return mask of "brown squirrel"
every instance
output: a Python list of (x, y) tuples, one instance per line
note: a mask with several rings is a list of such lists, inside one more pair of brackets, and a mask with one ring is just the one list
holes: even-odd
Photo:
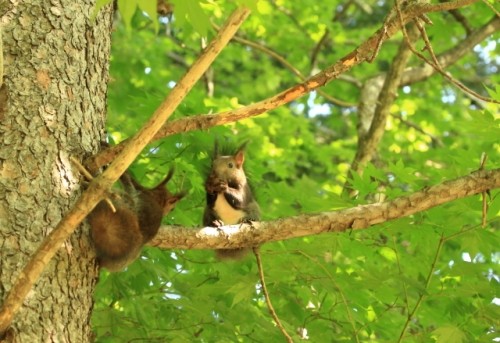
[[(245, 155), (244, 150), (247, 143), (242, 144), (233, 155), (220, 155), (217, 140), (215, 143), (211, 169), (210, 173), (205, 183), (206, 195), (207, 201), (203, 217), (203, 225), (218, 227), (225, 225), (232, 225), (245, 222), (260, 220), (260, 208), (254, 198), (246, 177), (243, 167)], [(216, 250), (216, 256), (220, 259), (240, 259), (248, 252), (249, 248), (240, 248), (236, 249), (224, 249)]]
[(173, 169), (171, 169), (165, 179), (152, 189), (145, 188), (139, 184), (127, 173), (123, 174), (120, 179), (124, 189), (120, 191), (112, 191), (109, 197), (115, 209), (114, 209), (104, 200), (98, 203), (88, 217), (91, 228), (91, 232), (100, 265), (111, 271), (120, 271), (136, 259), (139, 255), (144, 244), (151, 240), (156, 234), (161, 224), (162, 217), (171, 211), (179, 200), (184, 196), (184, 192), (171, 194), (165, 186), (173, 175)]

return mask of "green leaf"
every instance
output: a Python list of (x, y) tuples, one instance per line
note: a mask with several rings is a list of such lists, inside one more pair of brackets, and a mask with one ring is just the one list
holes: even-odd
[(140, 0), (142, 1), (138, 1), (137, 5), (138, 5), (140, 9), (146, 13), (153, 23), (155, 32), (158, 32), (159, 28), (158, 16), (157, 11), (157, 1), (159, 0)]
[(125, 24), (129, 29), (131, 26), (131, 22), (139, 4), (139, 0), (118, 0), (118, 8), (123, 18)]
[(206, 14), (201, 6), (199, 1), (193, 0), (175, 0), (171, 2), (175, 3), (175, 14), (177, 19), (182, 23), (187, 22), (203, 37), (207, 37), (207, 34), (210, 27), (210, 22)]
[(438, 343), (461, 343), (465, 341), (466, 337), (465, 333), (457, 327), (452, 325), (447, 325), (439, 327), (432, 332), (432, 336), (436, 341)]

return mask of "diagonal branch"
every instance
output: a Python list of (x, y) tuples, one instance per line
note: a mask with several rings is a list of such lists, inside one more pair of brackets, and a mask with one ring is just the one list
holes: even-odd
[[(179, 119), (166, 124), (155, 136), (155, 140), (174, 134), (195, 130), (203, 130), (215, 126), (238, 121), (247, 118), (254, 117), (288, 103), (336, 79), (347, 70), (372, 58), (377, 48), (401, 29), (401, 23), (397, 16), (392, 16), (383, 26), (369, 38), (350, 53), (332, 65), (305, 81), (289, 88), (271, 97), (241, 108), (212, 115), (197, 115)], [(409, 6), (402, 13), (404, 24), (428, 12), (445, 11), (466, 6), (479, 0), (458, 0), (435, 5), (416, 3)], [(105, 150), (87, 160), (85, 164), (90, 171), (95, 171), (112, 161), (123, 148), (127, 141)]]
[[(477, 99), (482, 100), (488, 102), (496, 103), (500, 103), (498, 100), (491, 98), (485, 97), (469, 88), (462, 83), (456, 79), (448, 72), (444, 71), (437, 60), (426, 34), (425, 30), (421, 24), (419, 24), (419, 18), (416, 18), (415, 22), (419, 28), (423, 38), (426, 45), (426, 48), (429, 52), (433, 60), (430, 60), (421, 53), (417, 51), (411, 42), (403, 24), (402, 28), (403, 34), (407, 42), (410, 49), (413, 53), (415, 55), (421, 59), (458, 88), (467, 94)], [(400, 6), (398, 0), (396, 0), (396, 7), (399, 18), (402, 20), (402, 15)]]
[(293, 340), (284, 327), (281, 322), (272, 304), (265, 280), (263, 268), (260, 251), (259, 252), (260, 247), (254, 247), (253, 250), (256, 260), (261, 287), (268, 309), (276, 324), (287, 341), (293, 343)]
[(0, 311), (0, 336), (9, 326), (15, 314), (22, 304), (29, 291), (56, 252), (64, 241), (68, 238), (116, 180), (123, 174), (136, 157), (157, 132), (173, 112), (196, 82), (203, 74), (234, 35), (242, 23), (250, 13), (249, 9), (239, 8), (232, 13), (221, 31), (192, 66), (158, 108), (150, 119), (140, 130), (137, 134), (124, 145), (123, 150), (115, 159), (106, 171), (94, 179), (67, 215), (61, 220), (53, 231), (47, 236), (26, 266), (19, 274), (7, 296)]
[[(370, 127), (377, 103), (377, 97), (378, 97), (387, 74), (383, 73), (366, 80), (361, 90), (359, 109), (358, 137), (362, 137), (367, 133)], [(475, 30), (466, 38), (452, 48), (444, 52), (437, 56), (438, 63), (445, 68), (451, 65), (461, 58), (475, 46), (493, 33), (500, 29), (500, 18), (494, 18), (480, 28)], [(401, 78), (400, 85), (407, 85), (422, 81), (430, 77), (436, 73), (436, 70), (424, 62), (423, 66), (406, 68)]]
[(463, 177), (425, 188), (414, 193), (381, 203), (363, 205), (337, 211), (303, 215), (264, 222), (260, 222), (216, 228), (207, 227), (197, 229), (174, 226), (164, 226), (150, 244), (151, 245), (167, 249), (206, 249), (237, 248), (247, 246), (256, 246), (266, 242), (283, 240), (299, 237), (315, 235), (328, 232), (343, 232), (349, 230), (365, 229), (371, 226), (411, 215), (451, 201), (495, 189), (500, 187), (500, 169), (492, 170), (479, 170)]
[[(403, 40), (387, 74), (381, 91), (379, 95), (376, 108), (367, 133), (359, 137), (358, 144), (358, 148), (350, 169), (350, 176), (354, 172), (361, 173), (368, 162), (372, 159), (381, 140), (384, 132), (387, 118), (390, 112), (390, 108), (396, 97), (402, 75), (408, 61), (411, 55), (411, 51), (407, 42)], [(415, 41), (418, 37), (417, 35), (418, 31), (414, 25), (411, 26), (410, 40)], [(346, 189), (350, 186), (346, 183)]]
[[(254, 42), (250, 40), (236, 36), (232, 39), (241, 44), (249, 46), (266, 54), (273, 58), (283, 65), (284, 67), (288, 69), (302, 81), (304, 81), (308, 78), (304, 75), (281, 55), (269, 48), (261, 44)], [(328, 101), (338, 106), (345, 107), (354, 107), (357, 105), (354, 103), (350, 103), (346, 101), (331, 96), (325, 92), (320, 89), (316, 91)]]
[(430, 285), (431, 280), (433, 276), (436, 272), (437, 262), (442, 250), (443, 245), (445, 241), (443, 234), (442, 234), (437, 247), (431, 267), (427, 275), (423, 291), (420, 293), (416, 303), (412, 309), (407, 308), (408, 312), (406, 320), (401, 331), (397, 343), (403, 342), (404, 337), (409, 325), (413, 320), (417, 311), (420, 307), (428, 293), (428, 289)]
[[(476, 45), (492, 34), (500, 30), (500, 17), (494, 17), (485, 25), (475, 30), (462, 41), (446, 52), (437, 55), (437, 60), (444, 69), (454, 63), (462, 57)], [(401, 83), (404, 85), (415, 83), (426, 79), (435, 74), (436, 70), (427, 64), (423, 64), (422, 66), (409, 68), (404, 73)]]

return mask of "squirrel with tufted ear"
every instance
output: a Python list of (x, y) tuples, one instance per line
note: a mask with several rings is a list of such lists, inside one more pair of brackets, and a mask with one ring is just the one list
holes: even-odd
[[(243, 167), (245, 156), (245, 148), (247, 143), (242, 144), (233, 155), (222, 155), (219, 151), (218, 142), (215, 141), (214, 151), (210, 173), (205, 183), (206, 195), (206, 205), (203, 218), (203, 225), (208, 226), (219, 227), (225, 225), (232, 225), (252, 221), (258, 221), (260, 218), (260, 210), (259, 206), (254, 198), (246, 177)], [(216, 257), (222, 260), (227, 259), (240, 259), (250, 250), (247, 248), (239, 248), (237, 249), (224, 249), (216, 250)]]
[(123, 174), (120, 179), (124, 190), (113, 190), (109, 196), (109, 200), (113, 203), (114, 209), (104, 200), (98, 203), (88, 217), (91, 228), (91, 233), (100, 266), (112, 271), (120, 271), (135, 260), (139, 256), (143, 246), (156, 235), (161, 224), (162, 217), (174, 209), (177, 202), (185, 196), (184, 192), (173, 194), (165, 187), (173, 174), (172, 168), (163, 181), (153, 188), (146, 188), (139, 184), (127, 173)]

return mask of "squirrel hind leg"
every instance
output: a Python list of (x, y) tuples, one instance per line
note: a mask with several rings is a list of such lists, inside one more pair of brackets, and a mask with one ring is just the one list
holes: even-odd
[(235, 260), (240, 260), (247, 255), (250, 250), (251, 249), (245, 248), (240, 248), (236, 249), (221, 249), (215, 250), (215, 254), (217, 259), (222, 261)]
[(116, 271), (121, 270), (137, 258), (141, 251), (143, 238), (139, 228), (139, 224), (137, 218), (133, 212), (123, 207), (117, 207), (117, 211), (113, 213), (107, 204), (101, 201), (91, 213), (88, 218), (91, 226), (91, 233), (99, 262), (101, 266), (106, 268), (111, 271)]

